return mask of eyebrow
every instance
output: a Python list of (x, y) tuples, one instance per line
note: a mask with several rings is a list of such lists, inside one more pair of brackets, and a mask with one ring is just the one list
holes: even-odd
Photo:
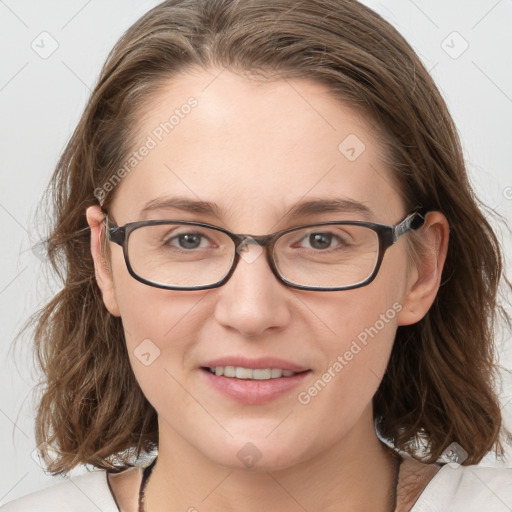
[[(323, 213), (350, 213), (357, 214), (369, 220), (374, 218), (373, 212), (367, 206), (360, 202), (347, 198), (331, 198), (327, 199), (314, 199), (297, 203), (287, 210), (284, 214), (285, 219), (315, 215)], [(140, 213), (143, 216), (153, 211), (163, 209), (172, 209), (221, 218), (223, 213), (222, 209), (215, 203), (199, 200), (194, 200), (184, 197), (164, 197), (151, 200), (143, 207)]]

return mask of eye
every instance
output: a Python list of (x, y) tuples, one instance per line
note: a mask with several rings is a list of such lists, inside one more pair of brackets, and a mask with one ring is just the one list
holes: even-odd
[(209, 246), (207, 239), (205, 235), (199, 232), (188, 232), (186, 233), (181, 233), (177, 235), (171, 237), (163, 241), (163, 246), (169, 246), (178, 247), (179, 249), (190, 250), (207, 247)]
[(307, 236), (307, 240), (311, 248), (318, 249), (326, 249), (331, 245), (333, 236), (332, 237), (332, 233), (313, 233)]
[(350, 243), (347, 233), (341, 233), (337, 234), (330, 231), (313, 231), (308, 233), (301, 239), (301, 243), (306, 243), (305, 247), (309, 249), (320, 250), (326, 250), (334, 247), (341, 248), (348, 246)]

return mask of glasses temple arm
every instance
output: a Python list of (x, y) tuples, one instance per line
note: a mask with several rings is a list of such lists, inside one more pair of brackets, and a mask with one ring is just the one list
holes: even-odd
[(401, 222), (397, 225), (393, 227), (393, 243), (395, 243), (403, 234), (411, 229), (416, 230), (422, 227), (425, 221), (426, 216), (428, 212), (423, 208), (414, 211), (409, 215)]

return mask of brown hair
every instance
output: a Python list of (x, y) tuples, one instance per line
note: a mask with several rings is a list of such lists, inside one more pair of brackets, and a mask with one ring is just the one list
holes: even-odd
[[(334, 96), (368, 116), (384, 132), (392, 170), (408, 209), (419, 205), (444, 213), (451, 228), (448, 254), (438, 295), (428, 314), (417, 324), (399, 327), (389, 365), (373, 402), (378, 431), (397, 447), (429, 462), (435, 461), (453, 440), (470, 454), (465, 464), (477, 464), (490, 449), (502, 454), (500, 407), (495, 389), (494, 330), (499, 308), (497, 300), (502, 264), (499, 244), (468, 182), (458, 135), (446, 106), (433, 81), (413, 50), (397, 31), (373, 11), (353, 0), (279, 0), (170, 0), (152, 9), (124, 34), (109, 55), (79, 123), (57, 165), (47, 192), (53, 208), (53, 224), (48, 240), (48, 258), (63, 282), (63, 289), (34, 317), (36, 354), (45, 375), (36, 424), (36, 441), (52, 444), (59, 454), (48, 467), (52, 473), (63, 473), (82, 463), (109, 469), (126, 467), (134, 457), (158, 446), (157, 414), (139, 388), (129, 363), (121, 319), (108, 314), (96, 282), (85, 213), (87, 207), (97, 203), (94, 191), (109, 181), (130, 152), (135, 136), (132, 129), (149, 98), (171, 79), (192, 66), (217, 66), (274, 78), (308, 78), (328, 86)], [(104, 204), (107, 208), (113, 194), (106, 195)], [(426, 446), (422, 457), (417, 442)]]

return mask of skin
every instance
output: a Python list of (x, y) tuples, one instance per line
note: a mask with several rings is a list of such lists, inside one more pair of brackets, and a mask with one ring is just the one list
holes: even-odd
[[(442, 213), (430, 212), (420, 234), (429, 249), (415, 265), (408, 260), (406, 234), (385, 255), (379, 274), (370, 285), (349, 291), (324, 292), (290, 289), (277, 280), (262, 255), (249, 264), (242, 259), (228, 283), (216, 289), (197, 291), (167, 291), (148, 286), (130, 277), (119, 246), (111, 243), (111, 273), (101, 256), (103, 214), (96, 205), (87, 209), (96, 277), (108, 312), (122, 318), (129, 356), (138, 382), (159, 416), (159, 458), (145, 492), (148, 511), (198, 510), (202, 511), (267, 510), (349, 511), (387, 510), (395, 475), (391, 456), (377, 438), (373, 424), (372, 398), (384, 374), (398, 326), (418, 322), (428, 310), (438, 290), (448, 242), (448, 225)], [(298, 201), (316, 198), (346, 197), (370, 207), (375, 222), (394, 225), (408, 214), (383, 159), (383, 151), (364, 117), (336, 101), (322, 85), (308, 80), (256, 81), (229, 71), (195, 69), (173, 80), (149, 102), (137, 130), (140, 143), (175, 109), (193, 95), (199, 103), (118, 185), (109, 212), (118, 225), (141, 219), (140, 212), (146, 202), (157, 197), (173, 194), (217, 203), (224, 210), (217, 216), (169, 210), (153, 212), (148, 218), (195, 220), (218, 225), (237, 233), (266, 234), (297, 225), (334, 220), (362, 220), (360, 213), (331, 213), (288, 219), (283, 213)], [(275, 356), (311, 369), (301, 387), (266, 404), (250, 405), (234, 401), (207, 385), (199, 367), (203, 361), (238, 353), (248, 357)], [(372, 325), (397, 302), (402, 309), (306, 406), (298, 402), (296, 393), (307, 389), (343, 354), (361, 331)], [(135, 510), (140, 475), (137, 471), (118, 476), (113, 489), (126, 511)], [(350, 162), (337, 148), (349, 134), (355, 134), (367, 147), (359, 157)], [(148, 337), (160, 349), (160, 356), (149, 366), (142, 365), (133, 352)], [(253, 468), (246, 467), (236, 455), (250, 441), (262, 456)], [(413, 491), (424, 487), (433, 474), (432, 468), (414, 465), (413, 472), (422, 475)]]

